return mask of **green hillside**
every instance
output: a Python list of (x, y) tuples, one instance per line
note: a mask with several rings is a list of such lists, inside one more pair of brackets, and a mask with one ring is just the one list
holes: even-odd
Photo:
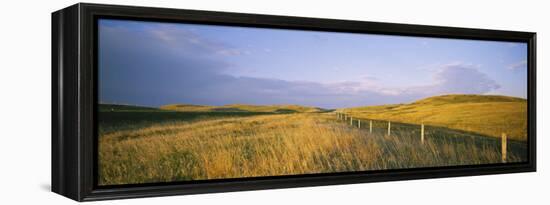
[(159, 107), (163, 110), (167, 110), (189, 112), (258, 112), (281, 113), (306, 113), (323, 112), (324, 109), (313, 107), (304, 106), (296, 105), (259, 105), (237, 104), (233, 104), (221, 106), (194, 105), (189, 104), (172, 104)]
[(486, 95), (444, 95), (427, 98), (408, 104), (401, 104), (374, 106), (359, 107), (337, 110), (348, 113), (355, 117), (418, 124), (423, 123), (428, 125), (441, 126), (456, 129), (475, 132), (486, 135), (496, 137), (500, 137), (502, 132), (507, 133), (508, 137), (512, 139), (525, 141), (527, 138), (527, 101), (524, 99), (506, 96)]

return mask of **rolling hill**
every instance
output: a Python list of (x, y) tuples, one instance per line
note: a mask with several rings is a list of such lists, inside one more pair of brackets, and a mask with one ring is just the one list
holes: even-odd
[(221, 106), (198, 105), (186, 104), (173, 104), (169, 105), (161, 106), (160, 109), (165, 110), (179, 111), (188, 112), (251, 112), (286, 113), (313, 113), (327, 111), (320, 108), (304, 106), (296, 105), (259, 105), (237, 104), (232, 104)]
[(162, 112), (164, 111), (156, 108), (142, 106), (132, 105), (112, 104), (99, 104), (98, 109), (101, 112)]
[(429, 125), (440, 126), (483, 134), (494, 137), (500, 137), (503, 132), (507, 134), (510, 139), (525, 141), (527, 138), (527, 100), (513, 97), (492, 95), (443, 95), (422, 99), (412, 103), (348, 108), (337, 110), (350, 114), (355, 117), (382, 120), (387, 120), (406, 123), (418, 124), (423, 123)]

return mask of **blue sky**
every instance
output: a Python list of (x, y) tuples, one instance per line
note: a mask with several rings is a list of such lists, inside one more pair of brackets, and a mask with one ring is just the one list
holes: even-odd
[(298, 104), (328, 108), (332, 108), (397, 103), (406, 103), (430, 96), (448, 94), (495, 94), (526, 98), (527, 88), (527, 44), (523, 43), (363, 34), (276, 29), (219, 26), (101, 19), (99, 23), (99, 95), (101, 103), (118, 103), (153, 106), (177, 103), (219, 105), (238, 103), (253, 104)]

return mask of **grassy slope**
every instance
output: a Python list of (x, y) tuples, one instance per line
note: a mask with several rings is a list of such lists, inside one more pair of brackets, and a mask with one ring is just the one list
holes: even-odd
[(500, 137), (502, 132), (507, 133), (509, 138), (517, 140), (525, 141), (527, 137), (527, 103), (525, 99), (502, 96), (470, 95), (444, 95), (423, 99), (410, 104), (405, 104), (374, 106), (359, 107), (342, 110), (349, 113), (353, 116), (361, 118), (365, 118), (396, 121), (400, 122), (418, 124), (422, 122), (429, 125), (441, 126), (484, 134), (489, 136)]
[(104, 133), (123, 130), (141, 129), (141, 128), (157, 124), (173, 123), (178, 122), (187, 122), (208, 119), (216, 119), (226, 117), (242, 117), (247, 116), (271, 114), (272, 113), (256, 112), (189, 112), (166, 110), (156, 108), (128, 105), (104, 104), (100, 104), (98, 108), (99, 128), (100, 133)]
[(184, 122), (208, 119), (214, 119), (226, 117), (242, 117), (258, 115), (296, 113), (310, 113), (327, 112), (328, 110), (319, 108), (294, 105), (270, 105), (266, 106), (258, 105), (235, 104), (222, 106), (210, 106), (198, 105), (178, 104), (162, 106), (160, 109), (158, 108), (130, 105), (108, 104), (100, 104), (98, 108), (99, 124), (100, 132), (109, 132), (118, 130), (137, 129), (155, 124), (162, 123)]
[(303, 113), (320, 112), (325, 111), (320, 108), (303, 106), (297, 105), (257, 105), (237, 104), (233, 104), (221, 106), (189, 105), (191, 104), (172, 104), (170, 105), (161, 106), (161, 109), (166, 110), (182, 111), (191, 112), (259, 112), (282, 113), (290, 113), (299, 112)]

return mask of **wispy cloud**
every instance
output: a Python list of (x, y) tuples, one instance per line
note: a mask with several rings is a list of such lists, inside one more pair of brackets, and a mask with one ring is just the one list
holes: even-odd
[(238, 49), (233, 46), (217, 41), (205, 38), (199, 35), (192, 29), (188, 29), (184, 27), (164, 24), (158, 25), (148, 25), (147, 31), (151, 33), (151, 37), (156, 38), (162, 42), (166, 43), (168, 47), (169, 46), (174, 49), (176, 49), (180, 52), (185, 49), (190, 50), (201, 50), (210, 54), (216, 54), (228, 56), (241, 55), (246, 54), (246, 51)]
[(444, 94), (484, 94), (493, 90), (500, 88), (500, 85), (486, 74), (479, 71), (478, 66), (470, 64), (452, 64), (441, 67), (439, 71), (434, 74), (433, 78), (434, 84), (424, 87), (427, 91), (432, 93), (429, 95)]
[(430, 96), (446, 94), (484, 94), (500, 88), (501, 86), (487, 75), (479, 70), (479, 65), (469, 64), (455, 62), (439, 66), (434, 72), (431, 83), (421, 85), (402, 87), (383, 86), (377, 77), (367, 75), (362, 77), (362, 81), (349, 81), (327, 84), (328, 87), (332, 87), (342, 93), (352, 94), (355, 93), (368, 92), (391, 96), (404, 96), (404, 101), (406, 101), (407, 97), (414, 96), (416, 99)]
[(526, 69), (527, 67), (527, 61), (525, 60), (521, 60), (523, 61), (520, 61), (516, 63), (512, 64), (508, 66), (508, 69), (511, 70)]

